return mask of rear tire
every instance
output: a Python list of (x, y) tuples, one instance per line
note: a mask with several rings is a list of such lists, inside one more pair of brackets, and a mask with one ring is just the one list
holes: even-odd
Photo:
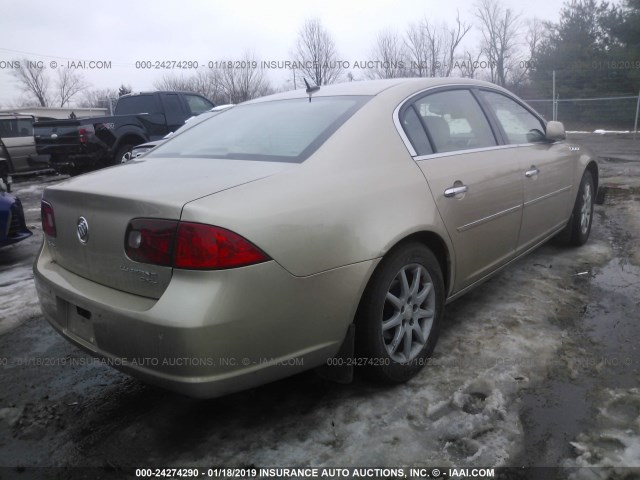
[(416, 375), (426, 364), (436, 345), (444, 306), (444, 283), (439, 263), (431, 251), (420, 243), (410, 243), (388, 254), (377, 268), (364, 293), (356, 320), (356, 365), (363, 365), (363, 373), (372, 379), (388, 383), (403, 383)]

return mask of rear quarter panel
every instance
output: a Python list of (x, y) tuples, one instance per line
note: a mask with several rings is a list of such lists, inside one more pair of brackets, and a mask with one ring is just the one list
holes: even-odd
[(197, 200), (186, 205), (181, 216), (183, 220), (209, 223), (231, 229), (253, 242), (295, 276), (307, 276), (346, 265), (381, 257), (406, 236), (421, 231), (433, 231), (449, 242), (424, 177), (402, 142), (393, 123), (393, 111), (399, 100), (395, 98), (376, 98), (367, 103), (346, 123), (311, 157), (297, 167), (280, 174)]

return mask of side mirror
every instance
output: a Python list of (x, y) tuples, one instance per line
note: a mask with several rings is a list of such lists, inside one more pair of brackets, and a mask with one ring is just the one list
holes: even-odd
[(554, 141), (562, 140), (566, 139), (566, 135), (564, 127), (562, 123), (557, 121), (549, 121), (546, 126), (546, 132), (545, 136), (547, 140)]

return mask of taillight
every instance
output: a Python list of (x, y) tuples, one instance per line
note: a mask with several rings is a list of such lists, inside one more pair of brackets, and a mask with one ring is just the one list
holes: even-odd
[(128, 256), (134, 261), (164, 266), (171, 266), (172, 264), (176, 229), (178, 221), (155, 219), (134, 219), (129, 224), (125, 236), (125, 250)]
[(41, 203), (41, 213), (42, 227), (45, 234), (51, 237), (56, 237), (57, 235), (55, 220), (54, 211), (52, 206), (46, 201), (42, 200)]
[(227, 269), (259, 263), (269, 260), (267, 255), (247, 240), (235, 233), (220, 227), (197, 223), (155, 219), (133, 219), (127, 228), (125, 240), (125, 251), (132, 260), (140, 262), (185, 269)]
[(86, 126), (84, 127), (79, 127), (78, 130), (79, 138), (79, 142), (82, 144), (86, 144), (88, 143), (88, 139), (91, 134), (95, 133), (95, 131), (92, 126)]
[(241, 236), (223, 228), (198, 223), (182, 222), (178, 225), (176, 252), (174, 266), (178, 268), (193, 269), (222, 269), (238, 267), (263, 262), (269, 259), (267, 255)]

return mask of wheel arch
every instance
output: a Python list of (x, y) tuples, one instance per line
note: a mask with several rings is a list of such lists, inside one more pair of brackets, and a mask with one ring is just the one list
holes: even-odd
[(595, 160), (591, 160), (587, 165), (585, 169), (585, 171), (589, 171), (591, 173), (593, 181), (594, 181), (594, 188), (595, 192), (597, 192), (599, 188), (599, 169), (597, 164)]
[(129, 133), (122, 136), (116, 144), (115, 144), (113, 149), (114, 155), (119, 151), (122, 146), (127, 145), (131, 145), (135, 146), (146, 142), (146, 140), (141, 136), (135, 133)]
[(451, 273), (452, 269), (452, 263), (450, 253), (446, 243), (442, 237), (436, 233), (431, 231), (420, 231), (407, 236), (395, 244), (392, 248), (392, 250), (399, 248), (408, 243), (415, 242), (421, 243), (432, 251), (440, 266), (445, 289), (445, 297), (448, 296), (450, 290), (452, 277)]
[[(432, 231), (419, 231), (407, 235), (398, 241), (383, 255), (383, 259), (392, 253), (410, 243), (419, 243), (430, 249), (438, 261), (443, 278), (445, 298), (449, 297), (453, 278), (452, 272), (453, 268), (451, 253), (444, 239), (438, 234)], [(373, 270), (368, 278), (365, 286), (362, 290), (354, 318), (353, 323), (357, 318), (361, 303), (367, 289), (368, 289), (380, 266), (380, 261)]]

